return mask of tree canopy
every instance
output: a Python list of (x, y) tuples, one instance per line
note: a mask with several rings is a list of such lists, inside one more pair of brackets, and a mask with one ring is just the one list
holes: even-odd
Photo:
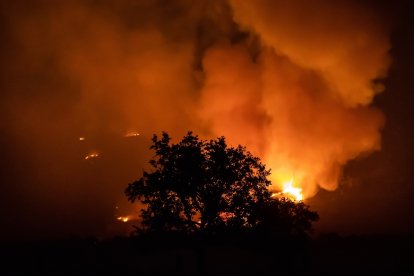
[(305, 233), (311, 229), (311, 222), (317, 219), (317, 214), (310, 211), (307, 206), (302, 203), (297, 203), (285, 198), (272, 198), (268, 188), (271, 183), (268, 179), (270, 172), (261, 162), (259, 158), (254, 156), (242, 146), (232, 147), (227, 146), (224, 136), (213, 140), (202, 140), (190, 131), (180, 142), (172, 145), (170, 136), (164, 132), (161, 137), (153, 136), (151, 149), (155, 151), (155, 157), (149, 162), (152, 168), (150, 172), (144, 171), (142, 177), (128, 186), (125, 192), (131, 202), (139, 201), (145, 205), (141, 212), (142, 223), (141, 230), (153, 232), (168, 232), (175, 231), (187, 233), (215, 233), (225, 230), (233, 230), (242, 231), (260, 229), (273, 229), (278, 232), (291, 233)]

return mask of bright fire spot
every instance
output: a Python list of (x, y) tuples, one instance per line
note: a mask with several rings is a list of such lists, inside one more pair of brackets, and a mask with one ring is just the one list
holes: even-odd
[(303, 199), (302, 190), (301, 188), (295, 187), (293, 185), (293, 178), (292, 178), (284, 183), (283, 184), (283, 189), (282, 193), (285, 194), (292, 196), (295, 201), (300, 201)]
[(79, 137), (79, 141), (84, 141), (85, 139), (85, 137)]
[(86, 155), (84, 159), (86, 160), (96, 158), (100, 155), (97, 153), (93, 153), (91, 154)]
[(140, 136), (140, 134), (136, 132), (129, 132), (124, 136), (127, 137), (136, 137)]
[(283, 188), (282, 192), (272, 194), (271, 197), (286, 196), (296, 201), (303, 201), (302, 188), (294, 187), (293, 184), (293, 178), (290, 179), (290, 180), (283, 183)]
[(117, 217), (117, 220), (124, 222), (124, 223), (129, 221), (130, 220), (130, 216), (121, 216)]

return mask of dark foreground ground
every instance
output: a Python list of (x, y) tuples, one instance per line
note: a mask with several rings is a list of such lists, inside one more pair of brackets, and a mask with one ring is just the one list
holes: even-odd
[(119, 238), (104, 240), (74, 238), (54, 241), (49, 241), (2, 243), (0, 247), (0, 275), (139, 275), (157, 272), (173, 275), (225, 275), (254, 272), (276, 275), (323, 273), (348, 275), (358, 272), (376, 273), (385, 271), (389, 276), (399, 272), (413, 275), (414, 269), (414, 236), (362, 236), (340, 237), (333, 235), (326, 235), (318, 239), (305, 242), (289, 241), (278, 241), (268, 246), (264, 243), (258, 244), (251, 240), (234, 239), (230, 242), (193, 240), (189, 242), (178, 238), (166, 238), (152, 237), (143, 239)]

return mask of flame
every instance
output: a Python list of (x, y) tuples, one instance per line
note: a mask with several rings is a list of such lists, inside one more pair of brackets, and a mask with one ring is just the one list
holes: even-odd
[(99, 154), (97, 153), (93, 153), (86, 155), (84, 159), (86, 160), (95, 158), (99, 157)]
[(302, 188), (294, 187), (293, 184), (293, 178), (290, 179), (290, 180), (283, 183), (283, 189), (282, 193), (291, 197), (296, 201), (303, 201)]
[(140, 133), (136, 132), (129, 132), (123, 137), (136, 137), (140, 136)]
[(79, 137), (79, 141), (84, 141), (85, 139), (85, 137)]
[(129, 221), (130, 221), (131, 217), (130, 219), (130, 216), (120, 216), (116, 218), (118, 219), (117, 220), (125, 223)]
[(293, 186), (294, 178), (293, 180), (293, 176), (290, 180), (282, 182), (282, 184), (283, 188), (281, 192), (272, 193), (271, 197), (287, 197), (295, 201), (302, 201), (303, 199), (302, 188), (297, 187)]

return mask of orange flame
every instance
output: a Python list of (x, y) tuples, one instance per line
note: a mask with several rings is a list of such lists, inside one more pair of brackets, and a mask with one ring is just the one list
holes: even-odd
[(129, 132), (123, 137), (136, 137), (140, 136), (140, 133), (136, 132)]
[(291, 197), (296, 201), (303, 201), (302, 188), (294, 187), (293, 184), (293, 178), (290, 179), (290, 180), (283, 183), (283, 189), (282, 193)]
[(287, 197), (295, 201), (302, 201), (303, 199), (302, 188), (298, 187), (295, 187), (293, 184), (294, 181), (293, 176), (291, 179), (282, 183), (283, 188), (281, 192), (274, 193), (273, 192), (271, 196), (274, 197)]
[(86, 160), (95, 158), (99, 157), (99, 154), (97, 153), (93, 153), (86, 155), (84, 159)]
[(125, 223), (129, 221), (130, 221), (131, 217), (130, 219), (130, 216), (120, 216), (116, 218), (118, 219), (117, 220)]

